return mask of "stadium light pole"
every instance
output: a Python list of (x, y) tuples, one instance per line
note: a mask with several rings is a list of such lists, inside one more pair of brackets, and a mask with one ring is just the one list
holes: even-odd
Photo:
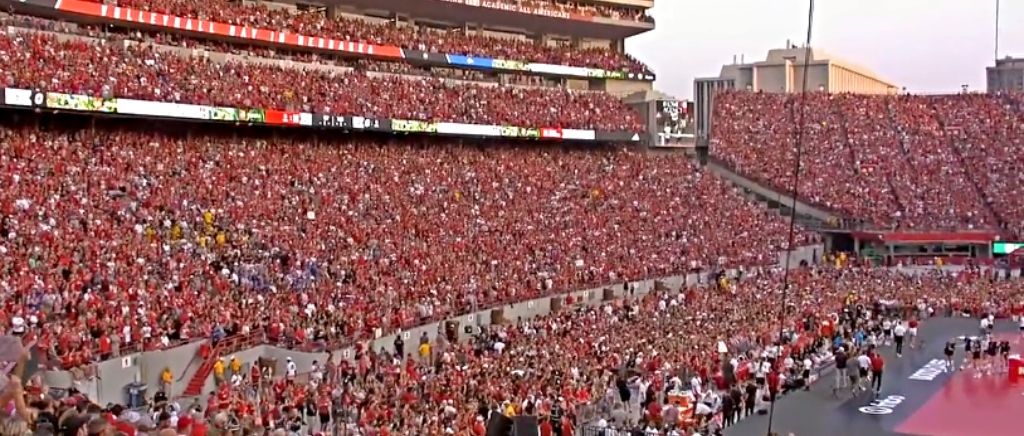
[(995, 0), (995, 8), (994, 43), (994, 60), (998, 62), (999, 56), (999, 41), (1000, 19), (1000, 12), (1001, 0)]
[[(784, 320), (787, 315), (792, 255), (792, 249), (795, 244), (796, 206), (799, 190), (805, 134), (805, 123), (808, 106), (807, 102), (809, 90), (809, 76), (810, 60), (812, 56), (812, 41), (815, 10), (815, 0), (809, 0), (808, 5), (805, 50), (803, 62), (803, 76), (799, 96), (795, 104), (799, 106), (798, 112), (790, 111), (791, 122), (796, 124), (795, 145), (796, 152), (793, 163), (791, 196), (792, 200), (791, 209), (789, 215), (789, 224), (782, 284), (779, 297), (778, 320), (779, 326), (778, 333), (774, 340), (781, 341), (784, 331)], [(773, 436), (773, 428), (777, 398), (772, 398), (768, 411), (767, 436)]]

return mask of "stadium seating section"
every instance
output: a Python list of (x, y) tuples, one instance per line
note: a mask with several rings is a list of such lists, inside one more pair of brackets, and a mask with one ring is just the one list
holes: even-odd
[[(645, 65), (625, 54), (615, 52), (607, 48), (579, 48), (539, 45), (532, 41), (472, 35), (457, 31), (445, 31), (394, 25), (393, 23), (375, 24), (362, 19), (341, 17), (329, 19), (318, 13), (304, 13), (222, 0), (198, 2), (183, 0), (120, 0), (118, 5), (139, 10), (170, 14), (178, 16), (222, 21), (238, 25), (294, 32), (298, 34), (359, 42), (397, 46), (409, 49), (520, 61), (595, 68), (617, 71), (649, 72)], [(587, 15), (595, 15), (599, 11), (610, 12), (602, 15), (609, 16), (612, 8), (597, 6), (580, 6), (588, 10)]]
[(182, 56), (143, 45), (122, 41), (101, 43), (78, 38), (65, 38), (39, 33), (18, 33), (0, 37), (6, 86), (29, 88), (41, 86), (49, 91), (136, 98), (146, 100), (320, 112), (376, 117), (483, 124), (503, 124), (619, 131), (639, 131), (643, 129), (638, 117), (616, 98), (606, 93), (570, 91), (566, 89), (450, 83), (438, 78), (379, 75), (373, 77), (361, 72), (334, 73), (313, 69), (286, 68), (254, 63), (217, 63), (204, 57)]
[[(342, 336), (359, 337), (376, 329), (446, 317), (469, 309), (586, 286), (723, 266), (771, 264), (785, 244), (788, 224), (775, 213), (745, 200), (722, 181), (699, 170), (684, 157), (661, 157), (609, 149), (520, 148), (513, 144), (476, 145), (413, 139), (399, 143), (375, 137), (343, 139), (308, 137), (301, 131), (264, 138), (216, 127), (211, 133), (161, 133), (158, 123), (101, 121), (91, 130), (78, 130), (67, 122), (6, 126), (0, 141), (5, 170), (0, 177), (5, 259), (33, 259), (3, 270), (0, 280), (11, 284), (28, 301), (32, 289), (90, 289), (56, 301), (68, 319), (55, 312), (45, 321), (60, 325), (60, 351), (76, 349), (75, 343), (93, 345), (78, 333), (125, 333), (125, 344), (139, 341), (144, 333), (129, 306), (147, 312), (154, 339), (181, 322), (192, 337), (210, 334), (213, 324), (239, 320), (250, 330), (311, 303), (319, 315), (290, 319), (296, 328), (330, 319)], [(76, 316), (78, 308), (103, 309), (97, 316)], [(24, 306), (5, 311), (0, 318), (27, 313)], [(809, 236), (799, 233), (798, 244), (807, 243)]]
[[(731, 354), (757, 349), (785, 332), (802, 336), (790, 349), (812, 342), (818, 322), (839, 312), (854, 290), (861, 301), (976, 313), (1021, 314), (1021, 281), (983, 281), (978, 270), (913, 277), (843, 257), (820, 268), (784, 273), (774, 266), (791, 237), (790, 223), (776, 212), (753, 202), (682, 154), (643, 152), (620, 145), (490, 141), (237, 126), (3, 110), (0, 119), (0, 327), (19, 319), (38, 327), (33, 334), (46, 366), (83, 369), (113, 352), (96, 346), (112, 339), (122, 353), (171, 347), (190, 340), (266, 337), (275, 345), (355, 345), (360, 352), (331, 369), (323, 386), (308, 385), (306, 375), (255, 397), (245, 384), (223, 383), (209, 412), (211, 426), (229, 427), (218, 407), (231, 407), (280, 421), (273, 410), (305, 396), (337, 399), (354, 414), (352, 425), (401, 434), (484, 434), (476, 407), (506, 401), (521, 405), (538, 393), (541, 410), (559, 402), (573, 416), (604, 397), (628, 358), (642, 371), (715, 377), (718, 340), (727, 343)], [(778, 188), (788, 186), (798, 139), (802, 145), (801, 198), (877, 227), (931, 230), (1013, 227), (1024, 220), (1019, 145), (1023, 97), (975, 95), (877, 97), (812, 94), (802, 97), (733, 92), (716, 97), (713, 155), (746, 175)], [(643, 131), (639, 117), (611, 95), (546, 87), (467, 83), (483, 76), (367, 60), (343, 60), (180, 37), (64, 24), (24, 17), (2, 17), (3, 23), (24, 29), (0, 34), (0, 86), (149, 100), (470, 123)], [(610, 50), (566, 48), (323, 17), (228, 1), (119, 0), (121, 6), (438, 52), (611, 69), (645, 69), (639, 62)], [(573, 310), (493, 328), (486, 348), (437, 346), (441, 358), (380, 358), (361, 347), (377, 335), (482, 309), (572, 290), (677, 274), (740, 268), (746, 278), (608, 303), (600, 309)], [(229, 347), (249, 342), (229, 339), (207, 348), (187, 390), (199, 394), (213, 365)], [(166, 46), (203, 47), (211, 52), (247, 53), (245, 62), (181, 53)], [(581, 14), (642, 19), (636, 12), (560, 4)], [(318, 62), (317, 68), (271, 65), (270, 58)], [(793, 234), (795, 247), (820, 242), (798, 226)], [(187, 412), (175, 424), (180, 434), (193, 434)], [(357, 374), (363, 379), (342, 390), (340, 378)], [(774, 301), (781, 287), (788, 285), (787, 302)]]
[[(731, 92), (718, 95), (715, 106), (713, 155), (747, 176), (787, 190), (791, 189), (799, 119), (805, 117), (799, 197), (845, 216), (864, 219), (870, 226), (908, 230), (955, 230), (988, 229), (1020, 232), (1024, 223), (1024, 207), (1021, 203), (1024, 173), (1020, 156), (1024, 114), (1020, 95), (959, 94), (936, 96), (877, 96), (810, 94), (804, 97), (744, 92)], [(808, 105), (801, 116), (803, 101)]]

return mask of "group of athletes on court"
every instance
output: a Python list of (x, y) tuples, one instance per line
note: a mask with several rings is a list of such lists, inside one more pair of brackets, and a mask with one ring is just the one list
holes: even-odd
[(845, 337), (838, 331), (834, 342), (837, 373), (833, 391), (834, 396), (848, 387), (854, 396), (870, 391), (876, 396), (880, 395), (882, 377), (885, 365), (884, 359), (878, 351), (879, 347), (895, 345), (896, 356), (901, 358), (905, 345), (914, 348), (919, 346), (917, 336), (918, 322), (915, 318), (905, 322), (898, 317), (881, 315), (876, 319), (872, 319), (870, 311), (858, 311), (847, 319), (848, 327), (854, 332)]
[[(846, 338), (838, 331), (834, 342), (837, 372), (833, 395), (848, 387), (854, 396), (870, 391), (876, 396), (880, 396), (882, 375), (885, 363), (877, 348), (895, 345), (895, 356), (901, 357), (905, 346), (912, 348), (921, 346), (917, 332), (919, 322), (914, 319), (904, 321), (898, 317), (882, 317), (876, 320), (870, 319), (870, 313), (866, 313), (867, 317), (860, 318), (862, 325)], [(945, 344), (944, 353), (946, 364), (942, 371), (973, 370), (975, 376), (1006, 374), (1009, 370), (1010, 340), (996, 341), (993, 332), (995, 321), (994, 315), (987, 315), (980, 320), (979, 335), (952, 338)], [(963, 363), (959, 367), (955, 365), (958, 343), (962, 343)], [(1024, 340), (1024, 316), (1019, 321), (1021, 336)], [(858, 323), (850, 319), (849, 326), (856, 327)]]
[[(984, 375), (1005, 374), (1009, 371), (1009, 359), (1011, 348), (1010, 340), (996, 341), (993, 335), (994, 323), (994, 316), (989, 315), (982, 318), (980, 322), (979, 334), (975, 336), (962, 336), (958, 338), (952, 338), (946, 342), (944, 349), (945, 365), (944, 371), (952, 371), (957, 369), (955, 363), (957, 351), (957, 341), (961, 342), (964, 354), (963, 363), (959, 366), (959, 370), (969, 369), (974, 372), (974, 377), (980, 377)], [(1020, 321), (1020, 334), (1024, 337), (1024, 317)]]

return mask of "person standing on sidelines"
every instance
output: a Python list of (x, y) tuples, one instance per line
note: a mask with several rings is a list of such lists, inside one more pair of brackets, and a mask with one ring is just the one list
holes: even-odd
[(837, 350), (835, 355), (836, 373), (836, 377), (835, 384), (833, 388), (833, 395), (836, 395), (838, 391), (846, 387), (847, 385), (849, 375), (848, 372), (848, 360), (849, 358), (845, 351), (844, 347), (840, 346)]
[(867, 353), (868, 352), (861, 352), (857, 359), (859, 381), (858, 385), (853, 388), (854, 395), (860, 392), (865, 392), (868, 390), (864, 383), (870, 383), (870, 378), (871, 360)]
[(877, 350), (872, 350), (870, 358), (870, 362), (872, 382), (872, 389), (876, 398), (880, 396), (881, 385), (885, 362)]
[(902, 356), (905, 337), (907, 332), (907, 328), (903, 322), (897, 321), (895, 326), (893, 329), (893, 335), (895, 346), (895, 351), (897, 358)]

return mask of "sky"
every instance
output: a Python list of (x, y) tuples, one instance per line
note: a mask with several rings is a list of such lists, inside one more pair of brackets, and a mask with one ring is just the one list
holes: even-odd
[[(996, 0), (821, 0), (816, 2), (811, 46), (858, 64), (913, 93), (957, 93), (964, 84), (975, 90), (985, 90), (985, 67), (993, 65), (995, 53)], [(655, 30), (626, 40), (627, 52), (652, 66), (657, 77), (656, 88), (681, 99), (692, 99), (693, 78), (717, 76), (722, 65), (732, 63), (734, 55), (744, 55), (746, 62), (762, 61), (770, 49), (784, 47), (787, 40), (802, 45), (806, 39), (808, 0), (656, 0), (652, 13), (657, 22)], [(1024, 55), (1024, 4), (1024, 0), (1002, 0), (1000, 6), (999, 57)]]

